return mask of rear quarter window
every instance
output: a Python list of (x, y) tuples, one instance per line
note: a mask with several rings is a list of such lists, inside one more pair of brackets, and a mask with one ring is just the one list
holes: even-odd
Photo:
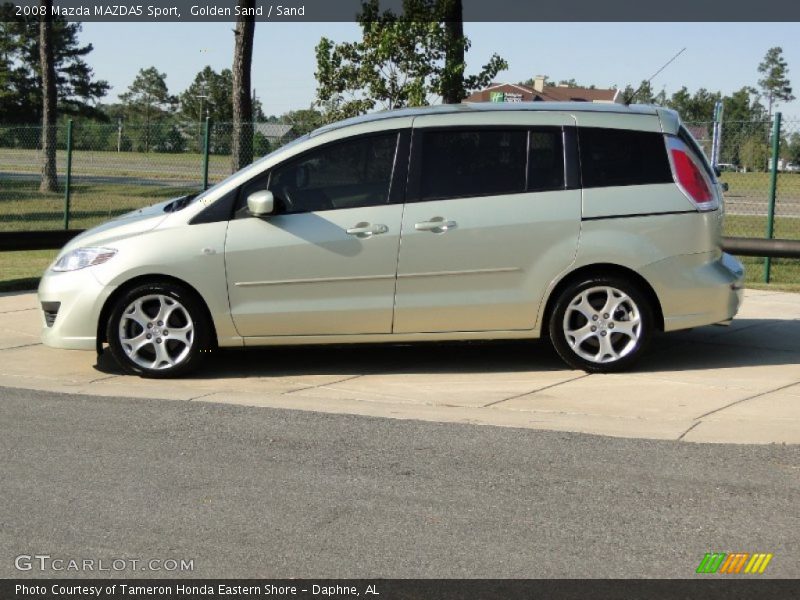
[(664, 183), (671, 183), (673, 179), (663, 136), (661, 133), (602, 128), (579, 128), (578, 133), (582, 174), (582, 183), (585, 188), (600, 187), (642, 185)]

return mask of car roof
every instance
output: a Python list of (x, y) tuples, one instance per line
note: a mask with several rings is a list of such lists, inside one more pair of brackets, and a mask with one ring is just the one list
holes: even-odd
[(351, 126), (395, 118), (448, 114), (472, 114), (492, 112), (529, 111), (605, 113), (645, 115), (658, 115), (658, 106), (633, 104), (627, 105), (616, 103), (562, 102), (539, 102), (492, 103), (488, 102), (450, 104), (422, 107), (406, 108), (383, 111), (357, 116), (323, 126), (312, 132), (312, 136)]

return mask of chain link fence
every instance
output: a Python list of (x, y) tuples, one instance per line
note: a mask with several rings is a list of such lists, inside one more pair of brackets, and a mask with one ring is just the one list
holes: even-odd
[[(203, 189), (207, 163), (207, 179), (209, 185), (221, 180), (233, 172), (231, 153), (233, 126), (229, 123), (209, 123), (182, 124), (162, 125), (74, 124), (71, 134), (71, 152), (67, 151), (69, 133), (67, 124), (56, 127), (56, 161), (57, 185), (52, 189), (42, 189), (42, 128), (37, 126), (0, 126), (0, 231), (42, 230), (67, 228), (82, 229), (96, 225), (114, 216), (163, 200)], [(262, 156), (292, 139), (291, 127), (282, 123), (253, 123), (252, 157)], [(69, 189), (66, 189), (68, 158), (71, 163)]]
[[(720, 133), (718, 166), (721, 171), (720, 180), (729, 186), (725, 194), (725, 220), (724, 235), (734, 237), (761, 238), (772, 238), (800, 240), (800, 119), (781, 119), (777, 157), (772, 156), (774, 120), (752, 121), (726, 121), (721, 124)], [(771, 282), (800, 285), (800, 261), (793, 259), (765, 259), (750, 257), (740, 257), (748, 272), (748, 281), (763, 282), (765, 278), (764, 265), (769, 262), (769, 278)], [(686, 123), (708, 156), (711, 156), (713, 122)], [(775, 159), (774, 207), (771, 211), (773, 161)]]
[[(90, 227), (129, 210), (202, 189), (206, 170), (209, 185), (231, 174), (232, 123), (199, 123), (140, 125), (75, 123), (71, 137), (71, 177), (68, 193), (65, 188), (68, 156), (67, 145), (68, 125), (61, 125), (56, 130), (58, 186), (50, 190), (41, 190), (41, 126), (0, 126), (0, 232)], [(718, 166), (722, 169), (721, 181), (727, 183), (725, 236), (768, 238), (772, 176), (772, 121), (752, 122), (722, 122)], [(800, 120), (782, 120), (779, 137), (772, 238), (800, 239)], [(265, 155), (294, 137), (290, 125), (283, 123), (253, 123), (252, 157)], [(771, 282), (800, 285), (800, 261), (789, 259), (771, 259)], [(711, 155), (713, 122), (686, 123), (707, 154)], [(750, 282), (763, 281), (764, 259), (744, 257)]]

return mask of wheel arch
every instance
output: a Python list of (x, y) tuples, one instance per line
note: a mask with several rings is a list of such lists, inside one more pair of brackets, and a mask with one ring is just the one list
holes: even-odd
[(587, 277), (608, 276), (614, 276), (629, 280), (640, 289), (646, 296), (651, 305), (656, 323), (656, 328), (660, 331), (664, 331), (664, 318), (660, 301), (652, 285), (640, 274), (634, 270), (617, 264), (609, 263), (596, 263), (577, 268), (563, 276), (549, 293), (542, 316), (540, 331), (542, 335), (546, 335), (549, 330), (549, 320), (557, 300), (561, 293), (568, 287), (578, 281)]
[(173, 276), (162, 274), (147, 274), (132, 278), (119, 285), (107, 298), (100, 312), (97, 324), (96, 347), (98, 354), (102, 352), (102, 344), (108, 342), (106, 334), (106, 325), (115, 304), (125, 293), (138, 286), (165, 282), (180, 286), (184, 288), (191, 293), (202, 308), (211, 326), (211, 344), (215, 349), (217, 345), (217, 338), (216, 325), (206, 302), (202, 296), (192, 285), (181, 279)]

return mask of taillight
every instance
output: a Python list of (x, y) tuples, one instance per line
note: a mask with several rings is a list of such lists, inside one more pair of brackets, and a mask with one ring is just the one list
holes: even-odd
[(713, 183), (711, 182), (691, 150), (678, 138), (669, 138), (669, 149), (674, 180), (685, 194), (700, 211), (716, 210), (719, 206), (719, 201), (713, 190)]

